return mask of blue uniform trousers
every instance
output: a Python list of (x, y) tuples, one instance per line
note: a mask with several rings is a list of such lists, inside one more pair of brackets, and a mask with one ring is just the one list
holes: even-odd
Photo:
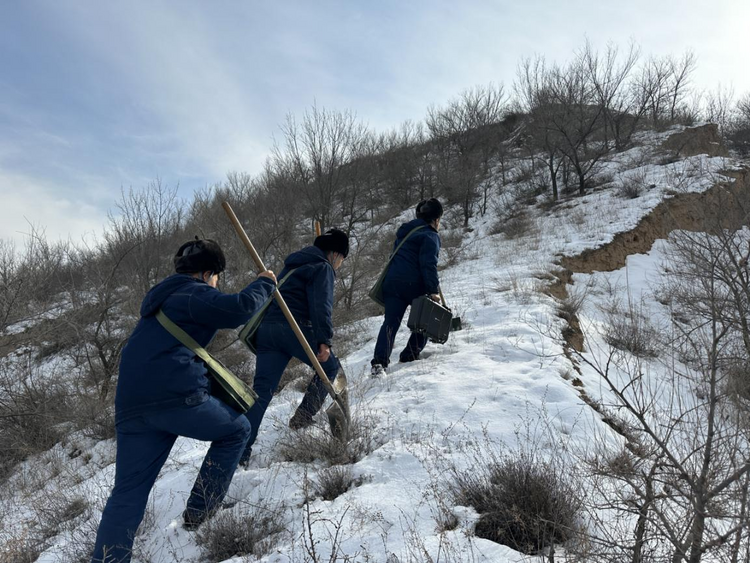
[[(405, 282), (386, 278), (383, 287), (383, 294), (385, 309), (385, 316), (384, 321), (379, 332), (371, 365), (377, 364), (387, 367), (390, 362), (390, 356), (392, 352), (396, 335), (399, 329), (406, 311), (416, 297), (425, 294), (420, 284)], [(427, 343), (427, 338), (421, 333), (412, 333), (405, 348), (400, 354), (400, 361), (405, 362), (416, 360)]]
[(178, 435), (212, 442), (187, 503), (186, 511), (194, 520), (201, 520), (218, 507), (226, 493), (251, 430), (248, 419), (224, 403), (204, 392), (188, 398), (183, 406), (142, 413), (122, 421), (116, 427), (117, 450), (116, 459), (115, 485), (103, 512), (92, 559), (93, 563), (126, 563), (130, 561), (134, 536), (144, 514), (150, 491)]
[[(278, 322), (272, 321), (263, 322), (258, 329), (256, 341), (257, 354), (255, 379), (253, 385), (254, 391), (258, 394), (258, 398), (253, 406), (246, 414), (252, 428), (251, 435), (240, 463), (246, 464), (250, 458), (252, 446), (255, 440), (266, 410), (278, 385), (282, 375), (289, 361), (294, 357), (308, 365), (311, 363), (298, 339), (286, 320)], [(320, 410), (327, 395), (324, 385), (316, 373), (308, 386), (299, 408), (311, 417)], [(331, 352), (328, 360), (320, 364), (329, 380), (333, 381), (338, 373), (339, 362), (335, 355)], [(300, 326), (313, 351), (317, 353), (317, 345), (313, 340), (311, 327)]]

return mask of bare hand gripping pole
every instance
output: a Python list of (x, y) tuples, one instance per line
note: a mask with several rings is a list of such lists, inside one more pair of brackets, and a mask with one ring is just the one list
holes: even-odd
[[(276, 301), (303, 348), (317, 374), (334, 402), (327, 410), (332, 432), (336, 437), (344, 441), (348, 439), (350, 424), (350, 412), (348, 402), (347, 383), (343, 370), (339, 369), (338, 374), (333, 384), (329, 380), (318, 360), (315, 353), (310, 346), (279, 291), (273, 292)], [(266, 269), (260, 257), (228, 202), (223, 202), (222, 206), (232, 222), (238, 235), (250, 253), (257, 268), (261, 271), (265, 271)]]

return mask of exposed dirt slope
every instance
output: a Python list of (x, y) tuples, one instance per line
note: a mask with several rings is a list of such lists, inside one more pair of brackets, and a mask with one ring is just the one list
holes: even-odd
[[(722, 228), (735, 230), (749, 224), (750, 198), (750, 167), (737, 171), (724, 171), (727, 181), (718, 183), (706, 192), (680, 194), (663, 201), (632, 230), (617, 234), (611, 242), (598, 248), (585, 251), (579, 255), (560, 258), (562, 269), (556, 272), (557, 279), (548, 287), (548, 293), (562, 301), (567, 297), (567, 285), (572, 283), (572, 273), (591, 273), (595, 271), (614, 271), (625, 266), (627, 257), (632, 254), (647, 253), (657, 239), (664, 239), (674, 230), (705, 231), (718, 225)], [(584, 340), (577, 317), (568, 314), (563, 316), (569, 323), (562, 333), (571, 349), (582, 352), (584, 348)]]
[(691, 127), (670, 136), (667, 140), (662, 143), (662, 149), (673, 153), (676, 157), (681, 158), (702, 154), (710, 156), (728, 156), (728, 152), (724, 145), (719, 132), (717, 124), (711, 123), (697, 127)]
[(713, 225), (719, 225), (723, 228), (735, 230), (747, 224), (747, 213), (750, 206), (750, 168), (739, 171), (728, 171), (723, 173), (727, 176), (735, 178), (734, 182), (729, 181), (720, 183), (703, 193), (680, 194), (663, 201), (632, 230), (617, 234), (610, 243), (596, 249), (588, 250), (576, 256), (561, 258), (560, 263), (567, 272), (564, 276), (568, 282), (571, 273), (590, 273), (594, 271), (611, 271), (625, 267), (626, 257), (632, 254), (645, 253), (650, 250), (655, 240), (665, 238), (674, 230), (703, 231), (709, 229)]

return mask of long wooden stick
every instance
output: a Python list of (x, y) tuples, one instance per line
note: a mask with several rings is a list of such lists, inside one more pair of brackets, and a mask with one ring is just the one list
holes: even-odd
[[(274, 294), (276, 301), (293, 330), (318, 375), (332, 398), (338, 405), (349, 423), (349, 410), (339, 393), (337, 393), (325, 373), (313, 350), (310, 346), (279, 291), (275, 291)], [(250, 253), (257, 268), (261, 271), (265, 271), (266, 269), (264, 264), (228, 202), (223, 202), (222, 206), (234, 225), (237, 232), (246, 247)]]

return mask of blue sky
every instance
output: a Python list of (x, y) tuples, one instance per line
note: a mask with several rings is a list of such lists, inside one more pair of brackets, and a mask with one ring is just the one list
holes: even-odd
[(750, 57), (750, 2), (743, 0), (683, 1), (663, 0), (616, 2), (586, 0), (466, 1), (238, 1), (194, 1), (8, 0), (0, 3), (0, 236), (21, 243), (29, 222), (45, 228), (49, 238), (79, 238), (101, 232), (122, 188), (140, 188), (159, 176), (166, 185), (179, 184), (181, 197), (190, 198), (193, 191), (222, 180), (229, 171), (259, 172), (287, 113), (299, 115), (314, 102), (331, 109), (350, 109), (377, 131), (393, 127), (407, 119), (420, 120), (431, 103), (441, 104), (469, 86), (494, 82), (511, 86), (519, 59), (536, 54), (562, 62), (588, 38), (599, 49), (611, 40), (625, 48), (633, 38), (646, 54), (680, 54), (690, 48), (699, 58), (694, 83), (701, 88), (732, 85), (737, 93), (750, 91), (747, 62)]

